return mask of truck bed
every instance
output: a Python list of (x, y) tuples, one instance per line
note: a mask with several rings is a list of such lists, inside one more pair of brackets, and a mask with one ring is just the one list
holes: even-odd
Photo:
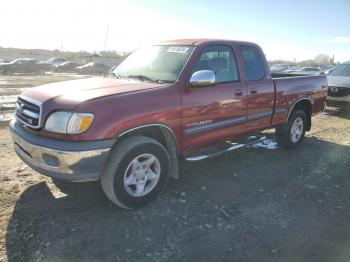
[[(324, 107), (324, 97), (327, 91), (327, 80), (326, 76), (322, 75), (301, 75), (279, 74), (272, 74), (272, 77), (276, 93), (275, 102), (275, 108), (281, 109), (282, 108), (286, 110), (286, 112), (290, 112), (291, 108), (295, 102), (301, 99), (308, 99), (312, 104), (312, 113), (316, 113), (322, 111)], [(285, 118), (280, 113), (279, 117), (277, 116), (274, 117), (274, 124), (285, 121)]]
[(276, 92), (282, 92), (286, 94), (291, 94), (295, 93), (296, 95), (300, 95), (300, 92), (304, 93), (315, 92), (320, 90), (327, 86), (327, 80), (326, 76), (322, 75), (301, 75), (279, 74), (272, 74), (272, 78), (275, 85)]
[(292, 78), (296, 77), (300, 77), (315, 76), (323, 76), (321, 75), (309, 75), (305, 74), (291, 73), (271, 73), (271, 76), (273, 79), (278, 78), (288, 78), (292, 77)]

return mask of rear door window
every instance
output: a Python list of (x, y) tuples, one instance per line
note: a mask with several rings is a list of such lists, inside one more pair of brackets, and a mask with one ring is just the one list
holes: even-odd
[(265, 71), (265, 67), (264, 60), (262, 56), (260, 51), (256, 48), (252, 46), (240, 46), (240, 51), (243, 63), (247, 81), (257, 81), (263, 79), (266, 73)]

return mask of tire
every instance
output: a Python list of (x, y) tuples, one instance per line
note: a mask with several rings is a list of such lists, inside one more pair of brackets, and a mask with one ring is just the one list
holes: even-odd
[(127, 209), (135, 208), (143, 206), (147, 204), (157, 197), (165, 187), (168, 181), (170, 172), (169, 173), (170, 159), (167, 150), (157, 141), (151, 138), (143, 136), (133, 136), (126, 139), (117, 144), (112, 150), (105, 168), (101, 175), (101, 182), (102, 188), (105, 194), (113, 203), (122, 208)]
[(300, 110), (296, 110), (294, 111), (293, 111), (287, 123), (281, 126), (276, 129), (276, 136), (278, 144), (282, 149), (293, 149), (300, 145), (304, 138), (305, 134), (305, 128), (307, 124), (306, 115), (304, 111)]

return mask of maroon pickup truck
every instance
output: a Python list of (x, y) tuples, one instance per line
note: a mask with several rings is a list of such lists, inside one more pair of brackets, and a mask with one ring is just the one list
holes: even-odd
[[(327, 90), (326, 76), (271, 75), (268, 65), (260, 47), (254, 43), (221, 40), (189, 39), (169, 41), (135, 51), (126, 59), (107, 77), (99, 77), (48, 84), (25, 91), (18, 99), (16, 106), (16, 118), (10, 124), (15, 150), (21, 159), (39, 173), (67, 181), (85, 181), (100, 180), (104, 192), (111, 201), (122, 208), (135, 208), (146, 204), (156, 197), (166, 185), (169, 177), (178, 177), (178, 160), (182, 158), (192, 161), (200, 160), (256, 142), (264, 138), (251, 135), (265, 129), (276, 128), (276, 137), (281, 148), (294, 148), (302, 142), (305, 132), (310, 130), (312, 114), (323, 111)], [(230, 140), (223, 147), (220, 142)]]

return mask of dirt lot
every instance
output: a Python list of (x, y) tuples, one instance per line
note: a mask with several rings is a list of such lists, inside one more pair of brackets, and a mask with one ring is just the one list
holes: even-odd
[(317, 115), (313, 120), (313, 129), (308, 134), (302, 146), (294, 151), (271, 150), (251, 147), (202, 162), (181, 164), (181, 178), (170, 182), (164, 193), (155, 201), (146, 207), (131, 211), (124, 211), (113, 206), (105, 197), (98, 183), (73, 184), (57, 182), (38, 174), (22, 164), (13, 151), (7, 127), (0, 126), (0, 261), (261, 261), (316, 261), (349, 262), (350, 256), (350, 113), (333, 110), (328, 114)]

